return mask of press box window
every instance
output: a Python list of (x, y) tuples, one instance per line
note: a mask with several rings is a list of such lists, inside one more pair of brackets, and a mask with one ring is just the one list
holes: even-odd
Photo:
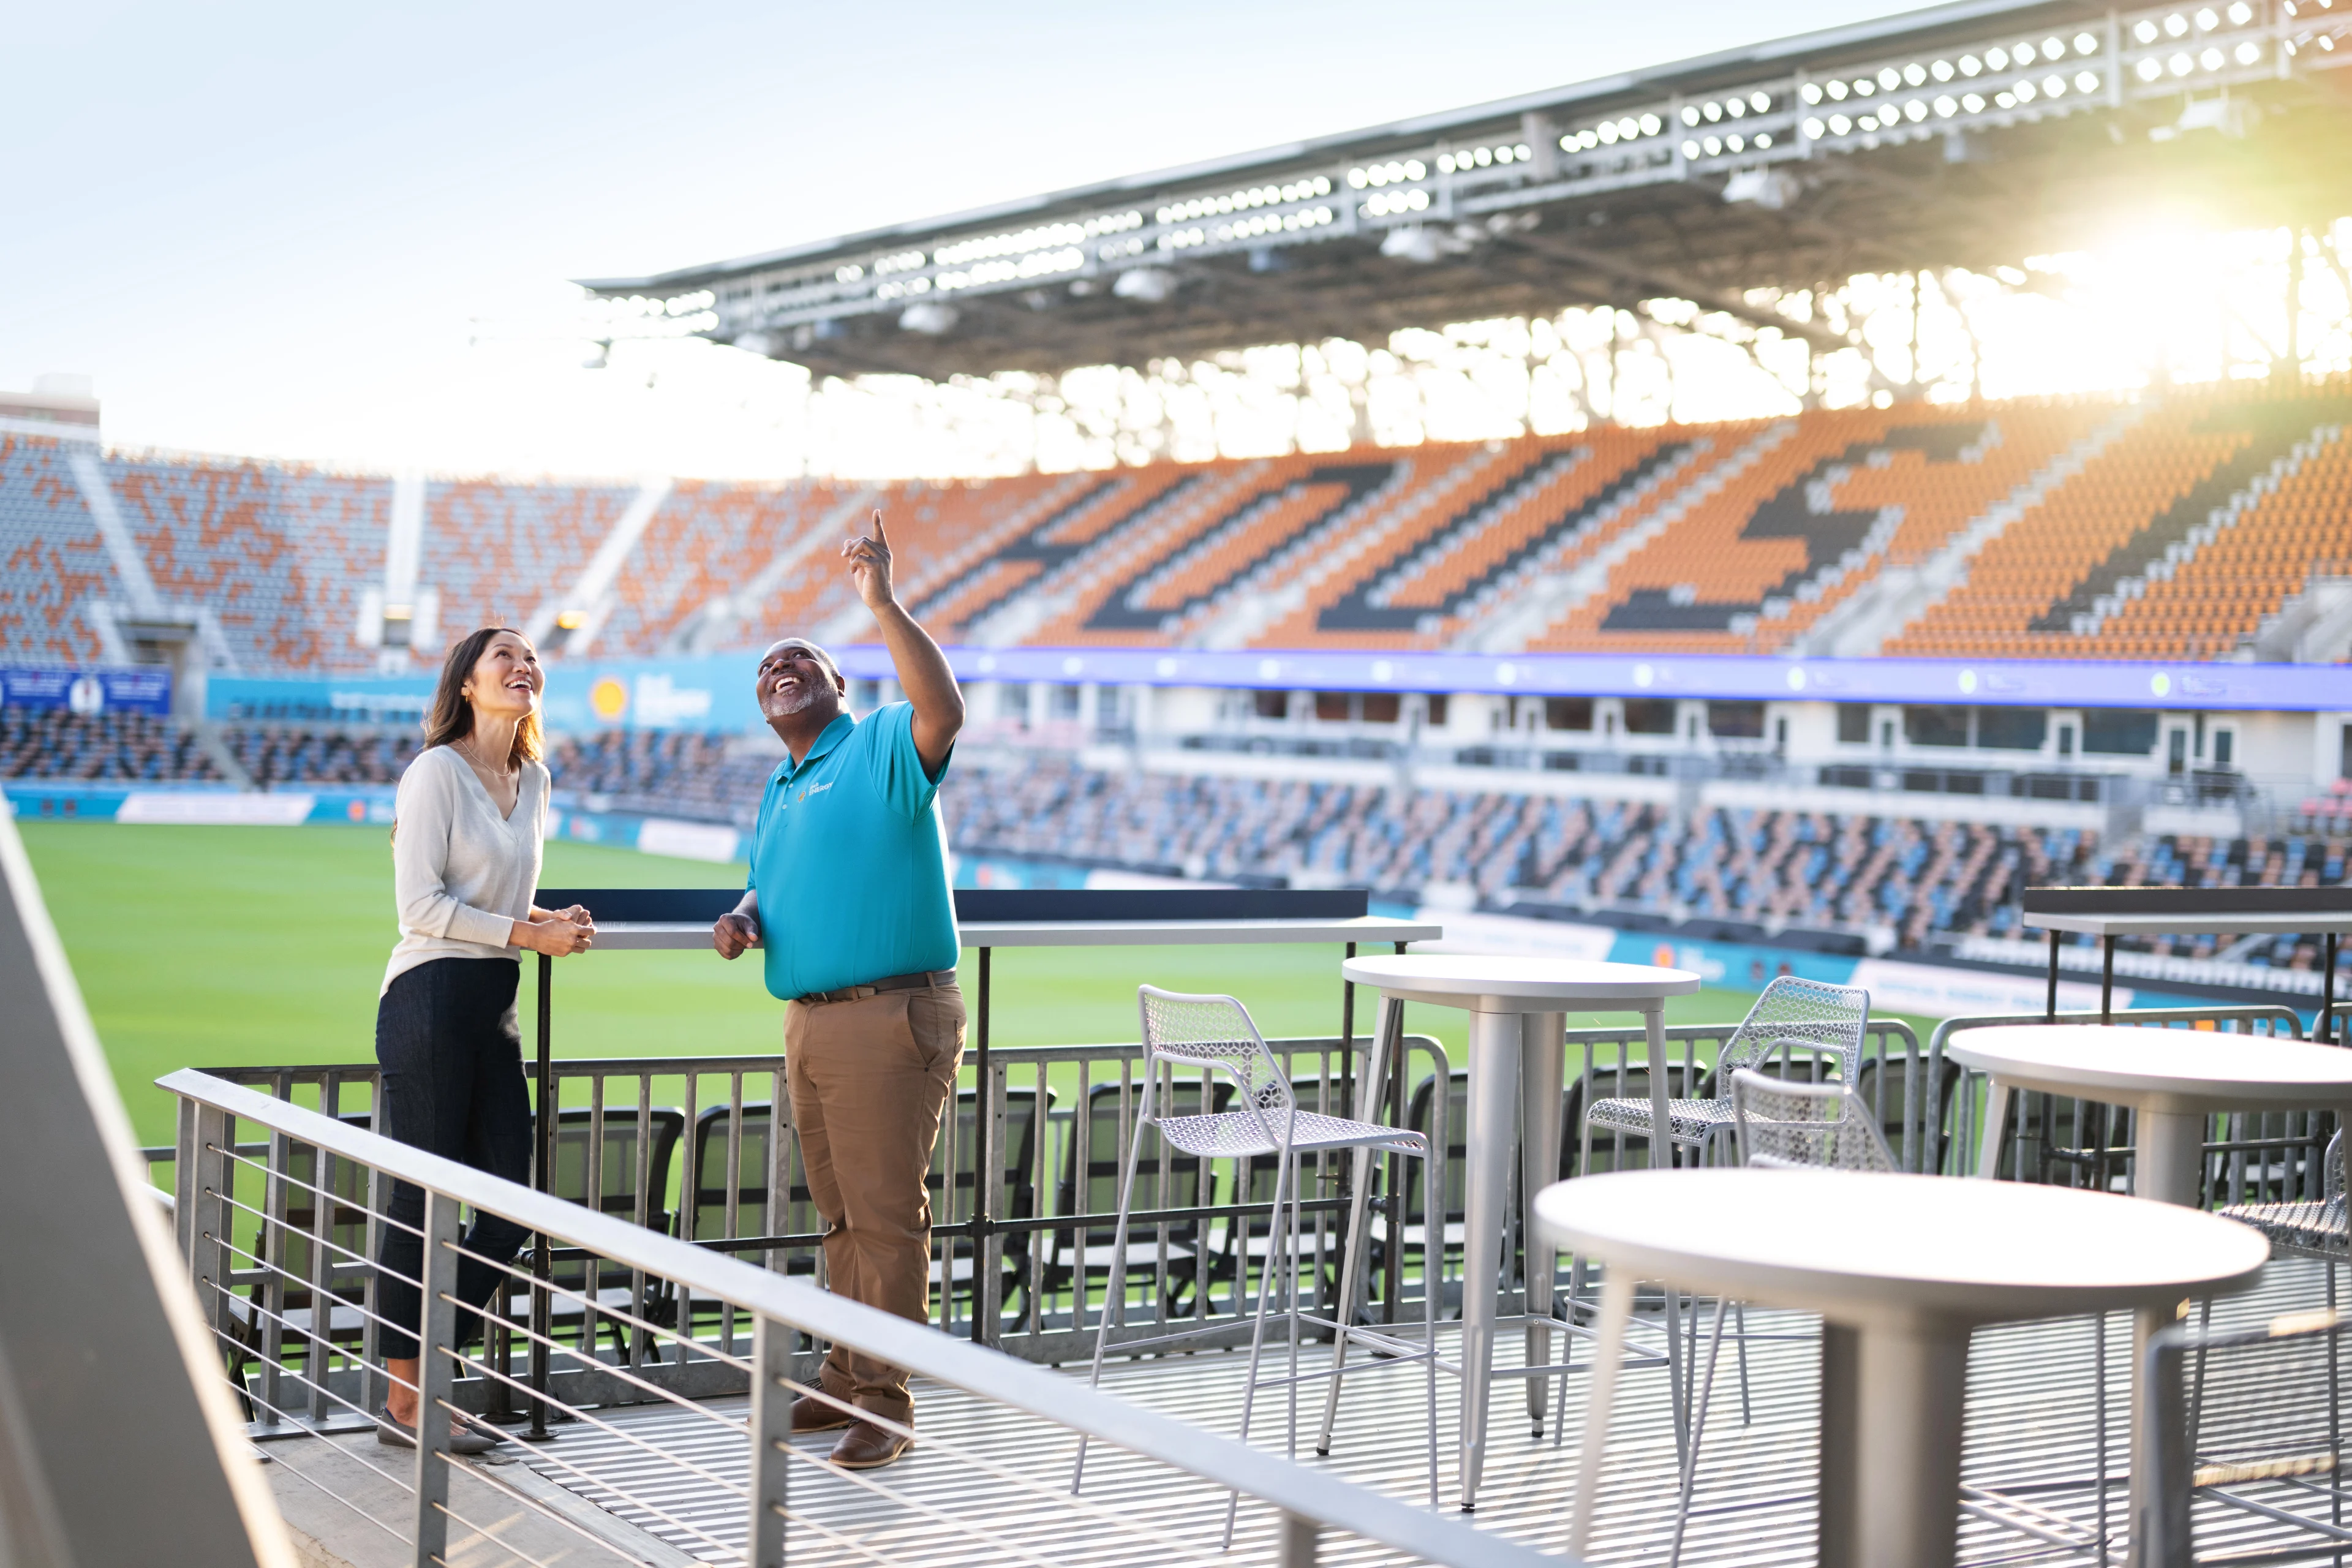
[(1922, 747), (1960, 748), (1969, 745), (1969, 711), (1965, 706), (1907, 706), (1903, 710), (1905, 738), (1911, 745)]
[(1544, 700), (1544, 718), (1546, 728), (1556, 731), (1590, 731), (1593, 727), (1594, 704), (1591, 698), (1554, 697)]
[(1271, 720), (1283, 720), (1288, 716), (1288, 695), (1287, 691), (1261, 689), (1254, 692), (1254, 710), (1258, 718)]
[(2087, 753), (2147, 756), (2156, 746), (2159, 717), (2155, 711), (2121, 710), (2092, 709), (2083, 712), (2082, 748)]
[(1449, 696), (1439, 694), (1431, 694), (1423, 698), (1424, 722), (1429, 726), (1442, 729), (1448, 723)]
[(1363, 694), (1360, 699), (1361, 719), (1367, 722), (1389, 724), (1398, 721), (1401, 712), (1401, 697), (1393, 692), (1374, 692)]
[(1675, 702), (1665, 699), (1625, 699), (1622, 704), (1624, 726), (1629, 734), (1672, 736), (1675, 731)]
[(1870, 740), (1871, 709), (1865, 704), (1841, 704), (1836, 707), (1837, 738), (1841, 744), (1867, 745)]
[(1716, 738), (1761, 739), (1764, 733), (1765, 710), (1761, 701), (1709, 701), (1706, 705), (1706, 721), (1709, 733)]
[(2038, 752), (2042, 748), (2048, 731), (2048, 710), (2037, 708), (1988, 707), (1979, 710), (1977, 717), (1977, 743), (1980, 748)]

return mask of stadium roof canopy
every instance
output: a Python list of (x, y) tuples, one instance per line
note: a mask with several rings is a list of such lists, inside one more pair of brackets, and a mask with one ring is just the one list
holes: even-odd
[(1394, 329), (1677, 297), (1834, 348), (1846, 340), (1743, 298), (1746, 289), (1828, 287), (1858, 271), (1993, 267), (2097, 240), (2125, 221), (2244, 226), (2324, 222), (2352, 209), (2352, 0), (2211, 0), (2119, 13), (2074, 0), (1962, 0), (1957, 4), (1367, 130), (648, 277), (583, 280), (598, 297), (650, 300), (713, 339), (829, 374), (901, 372), (928, 376), (1152, 361), (1266, 342), (1382, 339)]

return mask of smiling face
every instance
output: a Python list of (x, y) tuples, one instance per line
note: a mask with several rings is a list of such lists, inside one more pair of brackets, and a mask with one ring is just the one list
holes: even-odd
[(763, 654), (757, 675), (756, 693), (761, 711), (770, 721), (824, 710), (829, 722), (831, 713), (837, 712), (845, 688), (824, 651), (803, 639), (787, 638), (775, 643)]
[(545, 679), (535, 649), (520, 635), (503, 631), (494, 636), (483, 649), (463, 688), (463, 694), (479, 716), (518, 720), (538, 710)]

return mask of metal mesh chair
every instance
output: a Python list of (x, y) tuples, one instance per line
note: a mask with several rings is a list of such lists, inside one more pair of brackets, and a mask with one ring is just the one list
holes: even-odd
[(2340, 1561), (2352, 1551), (2352, 1530), (2347, 1530), (2341, 1424), (2346, 1320), (2332, 1310), (2299, 1312), (2220, 1331), (2197, 1331), (2179, 1322), (2152, 1333), (2144, 1351), (2137, 1394), (2153, 1458), (2143, 1518), (2135, 1521), (2136, 1561), (2154, 1568), (2190, 1568), (2194, 1564)]
[[(1301, 1373), (1297, 1358), (1303, 1327), (1376, 1348), (1390, 1366), (1421, 1361), (1426, 1373), (1428, 1478), (1432, 1507), (1437, 1504), (1435, 1289), (1425, 1291), (1426, 1318), (1421, 1344), (1302, 1310), (1299, 1299), (1301, 1213), (1297, 1156), (1329, 1151), (1369, 1149), (1427, 1159), (1429, 1143), (1422, 1133), (1298, 1110), (1294, 1091), (1244, 1005), (1232, 996), (1175, 994), (1147, 985), (1139, 988), (1144, 1053), (1143, 1085), (1120, 1190), (1109, 1285), (1100, 1317), (1090, 1382), (1098, 1384), (1114, 1317), (1124, 1299), (1127, 1237), (1139, 1149), (1150, 1128), (1171, 1148), (1199, 1159), (1234, 1159), (1236, 1191), (1246, 1184), (1252, 1160), (1276, 1157), (1271, 1235), (1261, 1273), (1239, 1436), (1247, 1441), (1258, 1388), (1276, 1384), (1288, 1390), (1289, 1443), (1296, 1454), (1297, 1388), (1308, 1379), (1338, 1375), (1339, 1367)], [(1232, 1076), (1234, 1110), (1168, 1116), (1160, 1108), (1181, 1068)], [(1281, 1378), (1260, 1378), (1267, 1319), (1279, 1290), (1288, 1328), (1288, 1372)], [(1217, 1331), (1224, 1325), (1212, 1324), (1119, 1342), (1122, 1352), (1167, 1344)], [(1082, 1486), (1087, 1444), (1082, 1437), (1073, 1474), (1073, 1493)], [(1230, 1547), (1237, 1493), (1229, 1500), (1224, 1542)]]
[[(2274, 1255), (2308, 1257), (2333, 1263), (2352, 1262), (2352, 1224), (2347, 1223), (2347, 1203), (2344, 1185), (2343, 1133), (2340, 1130), (2330, 1140), (2324, 1155), (2323, 1198), (2311, 1200), (2242, 1204), (2221, 1208), (2221, 1215), (2254, 1226), (2271, 1241)], [(2329, 1269), (2330, 1301), (2333, 1305), (2334, 1271)]]
[(1864, 1110), (1848, 1080), (1813, 1084), (1770, 1079), (1742, 1068), (1730, 1074), (1730, 1099), (1737, 1124), (1742, 1164), (1775, 1168), (1822, 1168), (1887, 1172), (1896, 1169), (1894, 1157), (1874, 1119)]
[[(1730, 1074), (1740, 1068), (1753, 1069), (1790, 1050), (1834, 1058), (1837, 1076), (1848, 1085), (1858, 1079), (1868, 1012), (1868, 991), (1783, 975), (1771, 980), (1719, 1053), (1713, 1077), (1717, 1095), (1667, 1100), (1667, 1137), (1672, 1145), (1702, 1149), (1733, 1128), (1735, 1114), (1727, 1087)], [(1650, 1100), (1624, 1098), (1595, 1100), (1586, 1111), (1586, 1125), (1628, 1134), (1649, 1135), (1654, 1131)]]

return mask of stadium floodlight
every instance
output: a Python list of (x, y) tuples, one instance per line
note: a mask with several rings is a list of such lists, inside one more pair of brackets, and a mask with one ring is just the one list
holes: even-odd
[(908, 306), (900, 314), (898, 323), (902, 331), (930, 336), (942, 335), (951, 331), (960, 320), (960, 313), (954, 307), (935, 301), (925, 300)]
[(1156, 267), (1137, 267), (1120, 272), (1113, 283), (1112, 291), (1114, 297), (1153, 304), (1163, 302), (1176, 292), (1179, 281), (1174, 272)]

